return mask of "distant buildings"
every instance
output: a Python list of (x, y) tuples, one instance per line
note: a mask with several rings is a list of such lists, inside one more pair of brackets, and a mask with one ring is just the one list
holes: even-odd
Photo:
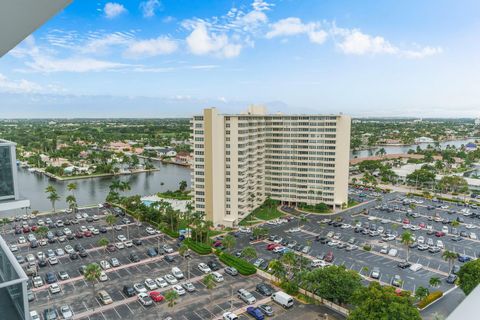
[(174, 148), (168, 147), (153, 147), (147, 146), (143, 149), (146, 151), (151, 151), (156, 152), (157, 156), (161, 158), (164, 157), (174, 157), (178, 154), (177, 153)]
[(420, 137), (415, 139), (415, 143), (433, 143), (435, 142), (432, 138), (426, 137)]
[(230, 226), (235, 225), (249, 214), (269, 197), (289, 205), (325, 203), (337, 209), (348, 202), (348, 182), (351, 120), (349, 116), (341, 115), (295, 115), (267, 114), (263, 107), (250, 107), (245, 114), (219, 114), (215, 108), (205, 109), (202, 115), (194, 116), (191, 122), (194, 154), (193, 172), (193, 182), (195, 210), (205, 213), (206, 219), (213, 221), (215, 226), (220, 225)]
[(476, 118), (474, 122), (476, 124), (474, 125), (480, 126), (480, 117), (479, 117), (477, 118)]
[(465, 146), (465, 150), (468, 152), (469, 151), (473, 151), (477, 150), (477, 146), (478, 147), (475, 143), (471, 142), (469, 144), (468, 142)]

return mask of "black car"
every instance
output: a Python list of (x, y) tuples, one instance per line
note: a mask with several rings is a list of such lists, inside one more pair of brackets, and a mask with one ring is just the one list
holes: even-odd
[(410, 263), (406, 261), (403, 261), (399, 263), (398, 262), (397, 266), (402, 269), (405, 269), (410, 267), (411, 265)]
[(359, 227), (356, 227), (354, 230), (355, 233), (359, 233), (363, 231), (363, 228)]
[(59, 237), (64, 235), (63, 231), (61, 230), (57, 230), (55, 233), (56, 236)]
[(341, 222), (335, 221), (333, 224), (334, 227), (339, 227), (343, 224)]
[(283, 246), (287, 246), (288, 245), (288, 241), (289, 240), (285, 239), (281, 241), (281, 245)]
[(72, 252), (69, 256), (71, 260), (77, 260), (79, 258), (79, 254), (75, 252)]
[(220, 269), (220, 268), (217, 262), (216, 262), (212, 260), (210, 261), (208, 261), (207, 264), (212, 271), (216, 271)]
[(461, 217), (457, 217), (456, 220), (461, 223), (464, 223), (466, 221)]
[(174, 262), (174, 257), (170, 255), (165, 255), (164, 258), (165, 261), (170, 263), (173, 262)]
[(45, 275), (45, 282), (49, 284), (51, 284), (57, 282), (57, 280), (56, 275), (52, 272), (47, 272)]
[(83, 246), (80, 244), (75, 244), (74, 246), (74, 250), (78, 252), (79, 251), (83, 249)]
[(44, 313), (44, 315), (43, 319), (48, 320), (54, 320), (58, 319), (58, 314), (54, 307), (49, 309), (45, 309), (43, 315)]
[(147, 251), (147, 255), (150, 257), (154, 257), (158, 255), (157, 250), (156, 252), (155, 248), (148, 248)]
[(64, 221), (64, 225), (68, 225), (67, 226), (72, 224), (71, 220), (67, 219)]
[(38, 262), (38, 266), (40, 267), (44, 267), (47, 266), (47, 262), (46, 259), (40, 259)]
[(457, 275), (453, 274), (448, 274), (450, 275), (446, 278), (446, 282), (450, 284), (454, 284), (457, 278)]
[(137, 246), (144, 244), (142, 243), (144, 242), (140, 239), (134, 239), (132, 240), (133, 244), (135, 244)]
[(31, 302), (35, 299), (35, 297), (32, 290), (28, 290), (27, 293), (28, 301)]
[(78, 255), (83, 258), (88, 256), (88, 255), (85, 249), (81, 249), (83, 250), (78, 251)]
[(89, 222), (93, 222), (94, 221), (93, 217), (90, 216), (86, 218), (86, 221)]
[(51, 244), (56, 242), (55, 238), (50, 238), (46, 241), (49, 241), (47, 242)]
[(262, 262), (258, 268), (262, 270), (267, 270), (269, 265), (269, 261), (264, 261), (263, 264)]
[(105, 227), (100, 227), (99, 230), (100, 233), (106, 233), (107, 232), (107, 228)]
[(129, 256), (129, 260), (133, 262), (139, 262), (140, 260), (140, 259), (137, 254), (133, 253), (132, 252)]
[(460, 230), (460, 236), (463, 237), (468, 237), (468, 233), (466, 231), (462, 230), (461, 232)]
[(124, 294), (128, 297), (131, 297), (136, 295), (136, 293), (135, 289), (131, 286), (124, 285), (123, 290), (122, 290)]
[(75, 239), (75, 235), (72, 233), (71, 233), (67, 235), (67, 239), (70, 240), (71, 240)]
[(265, 283), (260, 283), (256, 285), (256, 291), (263, 295), (264, 296), (271, 296), (273, 292), (273, 288), (269, 285)]
[(30, 246), (32, 248), (37, 248), (38, 246), (38, 242), (36, 240), (32, 240), (34, 241), (31, 241)]
[(325, 237), (320, 237), (319, 241), (321, 244), (325, 244), (328, 243), (329, 240)]

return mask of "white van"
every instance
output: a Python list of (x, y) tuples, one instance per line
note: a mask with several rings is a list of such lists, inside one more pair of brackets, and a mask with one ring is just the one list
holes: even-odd
[(172, 275), (176, 278), (179, 279), (185, 278), (184, 277), (184, 276), (181, 270), (177, 267), (173, 267), (171, 270)]
[(272, 300), (285, 308), (289, 308), (293, 306), (294, 302), (293, 298), (289, 295), (281, 291), (279, 291), (272, 294)]
[(398, 252), (398, 250), (394, 248), (393, 248), (389, 250), (388, 255), (393, 257), (397, 256)]
[(223, 276), (218, 272), (212, 272), (211, 275), (212, 275), (215, 282), (220, 283), (218, 282), (223, 282), (224, 280)]

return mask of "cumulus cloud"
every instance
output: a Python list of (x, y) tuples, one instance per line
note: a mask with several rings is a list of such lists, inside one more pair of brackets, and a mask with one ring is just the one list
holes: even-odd
[(130, 43), (134, 38), (132, 34), (120, 32), (114, 32), (116, 33), (107, 34), (96, 37), (91, 38), (85, 43), (80, 46), (80, 51), (84, 53), (102, 53), (108, 50), (111, 46), (126, 45)]
[(198, 22), (193, 26), (193, 30), (186, 39), (186, 42), (189, 49), (193, 54), (198, 55), (214, 54), (221, 57), (230, 58), (238, 56), (242, 50), (242, 45), (238, 43), (231, 43), (231, 42), (227, 34), (223, 33), (217, 34), (208, 30), (206, 23)]
[(162, 5), (160, 1), (158, 0), (149, 0), (140, 3), (140, 9), (142, 12), (143, 17), (151, 17), (155, 16), (156, 10), (157, 10), (161, 9)]
[(318, 44), (324, 43), (328, 36), (327, 32), (322, 29), (320, 23), (318, 22), (303, 23), (300, 18), (294, 17), (290, 17), (288, 18), (282, 19), (270, 25), (270, 30), (266, 34), (266, 38), (271, 39), (277, 37), (286, 37), (304, 34), (306, 34), (311, 42)]
[(161, 36), (157, 38), (137, 41), (131, 43), (128, 47), (124, 54), (128, 57), (136, 58), (141, 57), (149, 57), (161, 55), (170, 54), (174, 52), (178, 49), (178, 43), (170, 38)]
[(126, 8), (121, 4), (112, 2), (109, 2), (105, 4), (104, 9), (104, 13), (107, 18), (111, 19), (116, 17), (122, 14), (123, 13), (127, 12)]

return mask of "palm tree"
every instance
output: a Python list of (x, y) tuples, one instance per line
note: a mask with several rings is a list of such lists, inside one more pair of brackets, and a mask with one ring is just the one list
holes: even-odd
[(415, 291), (415, 296), (418, 300), (422, 300), (428, 296), (429, 294), (429, 290), (426, 288), (422, 286), (419, 286)]
[(212, 274), (207, 274), (202, 280), (202, 282), (210, 293), (210, 301), (212, 301), (212, 296), (213, 290), (216, 286), (216, 283)]
[(74, 195), (74, 191), (77, 190), (77, 183), (69, 183), (67, 186), (67, 190), (71, 192), (72, 195)]
[(236, 240), (234, 236), (230, 235), (226, 235), (222, 241), (222, 245), (226, 248), (227, 251), (229, 251), (234, 248), (236, 244)]
[(101, 237), (103, 238), (99, 239), (97, 243), (100, 247), (104, 247), (106, 253), (107, 251), (106, 249), (107, 247), (110, 242), (106, 237)]
[[(92, 263), (88, 265), (87, 264), (84, 275), (85, 280), (92, 283), (93, 299), (95, 299), (96, 293), (95, 287), (95, 283), (99, 278), (101, 274), (102, 271), (100, 267), (97, 263)], [(95, 301), (93, 304), (93, 310), (95, 310)]]
[(52, 206), (53, 213), (55, 213), (56, 209), (55, 208), (55, 204), (60, 198), (60, 197), (56, 192), (52, 192), (48, 195), (47, 199), (51, 202)]
[(405, 232), (401, 234), (401, 243), (405, 245), (407, 250), (407, 254), (406, 259), (407, 263), (409, 261), (410, 245), (414, 242), (413, 240), (412, 233), (408, 231)]
[(174, 290), (168, 290), (165, 295), (165, 299), (168, 303), (168, 307), (172, 308), (172, 312), (174, 312), (174, 308), (177, 303), (176, 301), (178, 298), (179, 297), (177, 292)]
[(113, 241), (115, 241), (115, 230), (113, 226), (116, 224), (117, 218), (117, 217), (112, 214), (109, 214), (106, 218), (106, 222), (111, 228), (113, 237)]
[(441, 280), (437, 277), (431, 277), (429, 281), (430, 286), (434, 287), (438, 287), (441, 283)]
[(189, 251), (189, 250), (188, 246), (184, 243), (183, 242), (179, 249), (179, 253), (187, 263), (187, 276), (189, 280), (190, 278), (190, 273), (189, 260), (186, 256), (186, 255)]
[(291, 271), (296, 261), (296, 256), (294, 252), (293, 251), (289, 251), (285, 253), (284, 253), (280, 259), (281, 263), (283, 263), (286, 267), (287, 265), (287, 275), (291, 275)]
[(256, 249), (252, 246), (247, 246), (241, 251), (241, 255), (243, 259), (249, 260), (257, 258), (257, 254)]
[(454, 261), (456, 260), (458, 256), (457, 253), (447, 250), (445, 250), (442, 254), (443, 259), (448, 262), (449, 266), (449, 272), (453, 271), (452, 270)]
[(182, 192), (186, 190), (187, 186), (187, 182), (185, 180), (181, 180), (183, 181), (180, 181), (179, 186), (179, 190)]
[(285, 276), (285, 271), (283, 263), (276, 259), (274, 259), (269, 262), (269, 268), (276, 279), (279, 280), (283, 279)]
[(77, 204), (76, 199), (74, 195), (69, 195), (66, 197), (66, 201), (69, 205), (69, 209), (71, 209), (73, 213), (74, 212), (77, 206)]
[(6, 233), (5, 229), (6, 225), (10, 223), (10, 220), (8, 218), (4, 218), (0, 220), (0, 223), (2, 226), (3, 231), (1, 232), (4, 234)]

